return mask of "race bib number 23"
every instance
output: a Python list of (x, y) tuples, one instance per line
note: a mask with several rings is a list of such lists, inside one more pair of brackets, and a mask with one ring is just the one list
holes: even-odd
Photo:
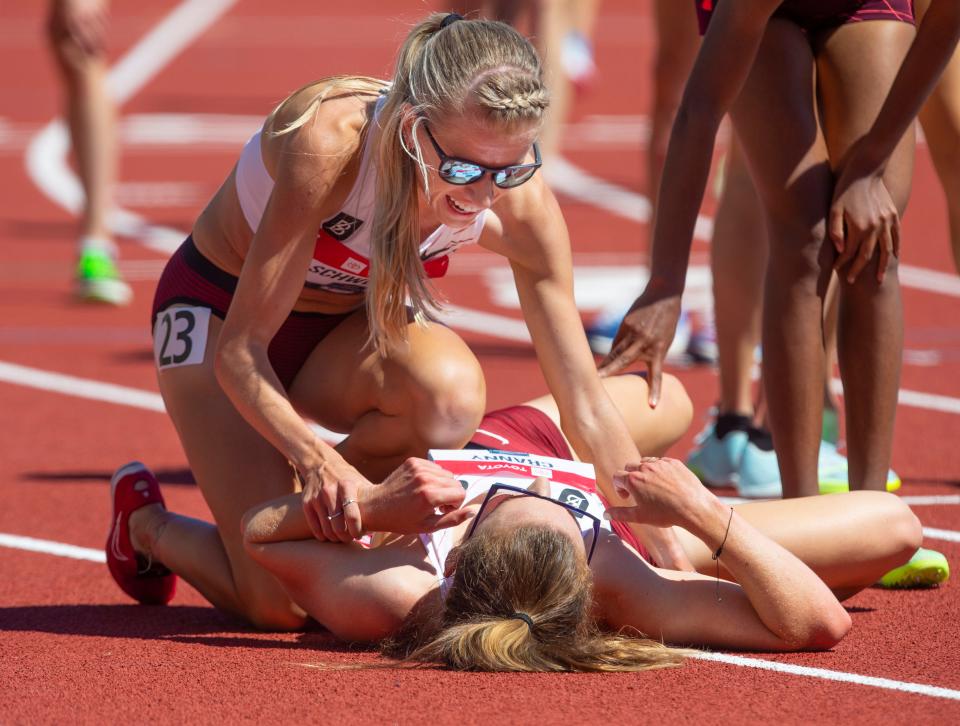
[(159, 369), (176, 366), (201, 364), (204, 359), (209, 327), (210, 309), (202, 307), (173, 307), (165, 310), (158, 314), (154, 330), (154, 356)]

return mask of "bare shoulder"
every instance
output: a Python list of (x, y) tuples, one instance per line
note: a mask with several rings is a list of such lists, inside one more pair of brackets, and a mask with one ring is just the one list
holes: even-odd
[(315, 103), (324, 89), (317, 84), (302, 89), (291, 97), (267, 120), (261, 140), (265, 164), (273, 176), (281, 166), (285, 169), (302, 167), (316, 172), (329, 169), (342, 170), (355, 158), (368, 128), (375, 97), (346, 92), (333, 92), (320, 103)]
[(503, 255), (516, 264), (532, 267), (542, 266), (545, 256), (550, 257), (555, 250), (569, 250), (569, 237), (559, 204), (540, 173), (527, 183), (515, 189), (504, 191), (491, 208), (493, 219), (487, 222), (480, 244), (488, 249)]

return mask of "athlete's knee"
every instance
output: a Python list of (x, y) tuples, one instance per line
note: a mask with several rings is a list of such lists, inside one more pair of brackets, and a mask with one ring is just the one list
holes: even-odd
[(832, 245), (827, 236), (825, 219), (821, 219), (811, 224), (799, 224), (782, 220), (771, 223), (770, 244), (770, 252), (768, 262), (768, 274), (773, 284), (779, 285), (790, 284), (802, 284), (815, 290), (819, 288), (832, 263), (834, 256), (828, 245)]
[(457, 447), (469, 440), (483, 416), (485, 404), (485, 384), (482, 372), (475, 358), (436, 359), (431, 366), (429, 384), (421, 388), (414, 396), (413, 424), (418, 434), (429, 447)]
[(483, 416), (485, 403), (485, 394), (482, 386), (474, 378), (459, 386), (433, 390), (417, 407), (415, 425), (419, 433), (429, 447), (455, 448), (461, 446), (473, 435)]
[(676, 376), (669, 374), (663, 374), (661, 385), (661, 399), (658, 407), (666, 405), (669, 413), (668, 418), (664, 425), (665, 436), (673, 440), (673, 444), (680, 439), (690, 426), (693, 416), (693, 404), (684, 386)]

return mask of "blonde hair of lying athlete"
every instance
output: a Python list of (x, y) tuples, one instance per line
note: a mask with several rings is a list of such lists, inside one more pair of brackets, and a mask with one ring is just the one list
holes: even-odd
[[(535, 497), (493, 497), (470, 539), (464, 539), (480, 502), (465, 502), (462, 484), (431, 461), (410, 460), (360, 499), (365, 522), (379, 530), (391, 530), (374, 549), (313, 539), (296, 495), (268, 502), (247, 513), (243, 532), (248, 553), (273, 574), (295, 602), (338, 637), (352, 641), (385, 641), (384, 651), (409, 663), (438, 663), (458, 669), (506, 671), (604, 671), (639, 670), (679, 664), (684, 653), (663, 643), (777, 651), (831, 648), (847, 634), (852, 622), (837, 598), (855, 593), (910, 557), (922, 537), (918, 520), (897, 497), (879, 491), (743, 504), (731, 510), (706, 489), (678, 460), (646, 457), (615, 476), (617, 490), (634, 496), (639, 506), (608, 508), (611, 518), (674, 528), (697, 573), (653, 568), (611, 531), (602, 533), (589, 566), (580, 528), (562, 507)], [(664, 408), (653, 411), (641, 405), (648, 393), (645, 381), (635, 375), (605, 380), (632, 430), (677, 438), (689, 420), (689, 401), (675, 379), (665, 381)], [(457, 545), (446, 559), (444, 573), (434, 573), (416, 531), (426, 523), (451, 525)], [(555, 404), (547, 397), (529, 403), (557, 420)], [(438, 574), (453, 580), (445, 600), (439, 595)], [(710, 554), (722, 545), (720, 581)], [(530, 491), (548, 494), (548, 481), (539, 479)]]
[[(420, 247), (438, 234), (456, 247), (466, 229), (479, 245), (509, 260), (536, 353), (576, 451), (595, 462), (601, 486), (612, 497), (611, 473), (640, 455), (600, 382), (573, 297), (571, 244), (557, 200), (538, 173), (516, 188), (497, 188), (492, 170), (534, 164), (536, 140), (548, 100), (535, 50), (506, 24), (434, 14), (414, 26), (400, 50), (392, 82), (354, 76), (328, 78), (294, 92), (275, 109), (194, 226), (192, 235), (161, 276), (155, 307), (159, 388), (216, 526), (151, 509), (143, 538), (156, 560), (189, 581), (213, 604), (266, 628), (301, 628), (305, 615), (245, 551), (239, 529), (240, 517), (253, 505), (304, 487), (303, 504), (314, 534), (320, 539), (349, 541), (364, 527), (355, 506), (336, 519), (327, 518), (373, 480), (380, 480), (411, 455), (462, 445), (473, 433), (485, 410), (485, 384), (477, 358), (454, 332), (438, 324), (413, 322), (430, 314), (435, 293), (426, 276)], [(315, 323), (333, 321), (282, 377), (272, 353), (289, 342), (285, 330)], [(335, 251), (349, 250), (330, 274), (353, 285), (351, 293), (314, 279), (318, 241)], [(488, 167), (472, 184), (456, 185), (442, 178), (440, 147), (447, 155)], [(662, 560), (684, 565), (679, 544), (663, 530), (649, 531), (646, 543)], [(334, 450), (304, 423), (303, 416), (350, 435)], [(364, 195), (373, 186), (371, 214), (349, 216), (351, 195)], [(215, 296), (191, 318), (184, 297)], [(369, 239), (369, 254), (357, 255), (349, 245), (357, 236)], [(226, 310), (224, 280), (236, 284)], [(201, 276), (193, 289), (176, 287)], [(468, 168), (454, 163), (447, 176)], [(450, 248), (430, 250), (445, 258)]]

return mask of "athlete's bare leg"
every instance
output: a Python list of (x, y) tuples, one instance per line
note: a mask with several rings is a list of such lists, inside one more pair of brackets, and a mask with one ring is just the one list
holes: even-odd
[[(841, 376), (843, 380), (850, 481), (851, 489), (885, 489), (891, 454), (900, 372), (903, 333), (902, 310), (896, 259), (891, 260), (883, 283), (877, 283), (874, 262), (851, 284), (840, 274), (837, 340)], [(845, 157), (852, 144), (869, 131), (916, 33), (911, 24), (889, 21), (845, 24), (820, 40), (817, 50), (818, 88), (822, 105), (823, 133), (834, 166)], [(902, 216), (909, 197), (913, 171), (914, 137), (912, 127), (897, 146), (884, 173), (884, 183)]]
[[(657, 35), (657, 43), (654, 64), (654, 93), (650, 137), (647, 155), (647, 193), (655, 211), (660, 178), (666, 154), (670, 133), (683, 91), (699, 47), (695, 10), (693, 3), (673, 0), (655, 0), (654, 13)], [(648, 228), (653, 229), (653, 219)]]
[(752, 376), (756, 347), (760, 339), (760, 317), (764, 276), (767, 264), (768, 248), (765, 216), (739, 143), (734, 139), (727, 154), (722, 195), (716, 214), (711, 249), (711, 264), (717, 338), (720, 387), (719, 413), (736, 413), (752, 417), (754, 410)]
[(425, 326), (411, 324), (408, 328), (408, 347), (384, 359), (365, 346), (368, 330), (365, 313), (358, 312), (343, 322), (317, 345), (290, 387), (290, 398), (300, 412), (332, 430), (351, 433), (337, 448), (341, 454), (371, 480), (382, 479), (410, 456), (425, 456), (429, 448), (459, 448), (470, 439), (482, 417), (485, 405), (485, 384), (479, 362), (459, 336), (444, 326), (432, 323)]
[[(161, 392), (201, 491), (217, 525), (183, 517), (156, 507), (142, 508), (131, 515), (131, 536), (137, 549), (186, 579), (216, 606), (268, 629), (295, 629), (303, 626), (306, 617), (267, 571), (251, 559), (244, 548), (240, 526), (244, 512), (263, 501), (298, 491), (297, 477), (290, 463), (243, 419), (220, 388), (213, 374), (213, 356), (222, 321), (211, 315), (206, 354), (202, 364), (161, 369), (159, 376)], [(361, 352), (368, 334), (362, 313), (346, 320), (319, 344), (289, 390), (294, 404), (328, 427), (353, 432), (340, 446), (342, 454), (369, 477), (379, 478), (410, 455), (424, 456), (428, 447), (459, 448), (472, 434), (482, 415), (484, 388), (478, 364), (457, 336), (441, 326), (411, 327), (409, 354), (385, 361)]]
[(81, 237), (110, 241), (111, 236), (107, 220), (116, 173), (117, 153), (115, 138), (115, 108), (106, 91), (107, 60), (105, 53), (105, 24), (108, 3), (104, 0), (98, 3), (86, 3), (91, 7), (80, 13), (75, 0), (52, 0), (48, 27), (50, 44), (64, 84), (66, 105), (66, 117), (79, 175), (86, 197), (81, 219)]
[[(814, 58), (805, 33), (791, 23), (774, 19), (770, 23), (749, 77), (731, 114), (750, 166), (752, 176), (767, 213), (770, 248), (765, 283), (762, 331), (763, 343), (764, 390), (785, 496), (817, 495), (817, 461), (821, 424), (823, 352), (821, 341), (822, 300), (834, 257), (826, 241), (825, 215), (830, 203), (833, 180), (814, 105)], [(770, 102), (773, 93), (778, 103)]]
[[(813, 51), (805, 34), (791, 22), (772, 20), (753, 68), (732, 115), (769, 217), (771, 249), (766, 280), (763, 324), (765, 392), (786, 497), (817, 494), (817, 463), (822, 421), (824, 354), (823, 341), (823, 305), (835, 253), (826, 238), (825, 216), (831, 200), (833, 180), (830, 158), (841, 158), (846, 148), (842, 140), (862, 135), (876, 113), (914, 31), (907, 23), (877, 22), (844, 25), (824, 39), (815, 76)], [(900, 312), (895, 263), (881, 286), (869, 272), (841, 290), (841, 339), (841, 361), (859, 360), (871, 370), (853, 382), (846, 399), (852, 487), (884, 488), (889, 463), (900, 349)], [(909, 148), (899, 148), (891, 164), (889, 188), (895, 199), (905, 201), (904, 183), (909, 187)], [(821, 131), (814, 101), (815, 77), (818, 77), (828, 140)], [(867, 61), (866, 48), (885, 48), (885, 62)], [(840, 97), (839, 88), (856, 88), (857, 98)]]
[[(960, 274), (960, 49), (958, 49), (945, 69), (937, 85), (921, 111), (919, 116), (934, 165), (945, 193), (948, 212), (952, 254), (956, 269)], [(916, 15), (921, 22), (930, 4), (930, 0), (915, 0)]]
[[(797, 556), (815, 572), (841, 597), (847, 597), (879, 580), (882, 575), (907, 561), (920, 545), (922, 538), (920, 522), (905, 503), (892, 493), (860, 492), (741, 504), (735, 506), (736, 511), (762, 532)], [(706, 544), (686, 531), (677, 529), (678, 538), (695, 568), (702, 574), (715, 575), (717, 563)], [(723, 568), (721, 555), (721, 577), (730, 577)]]
[[(647, 405), (648, 386), (645, 377), (633, 374), (625, 374), (602, 379), (603, 385), (623, 418), (640, 453), (644, 455), (657, 456), (664, 454), (686, 432), (692, 418), (692, 404), (684, 388), (677, 378), (668, 374), (664, 374), (661, 401), (654, 410)], [(543, 411), (560, 427), (559, 410), (553, 396), (547, 395), (530, 401), (525, 404)]]

